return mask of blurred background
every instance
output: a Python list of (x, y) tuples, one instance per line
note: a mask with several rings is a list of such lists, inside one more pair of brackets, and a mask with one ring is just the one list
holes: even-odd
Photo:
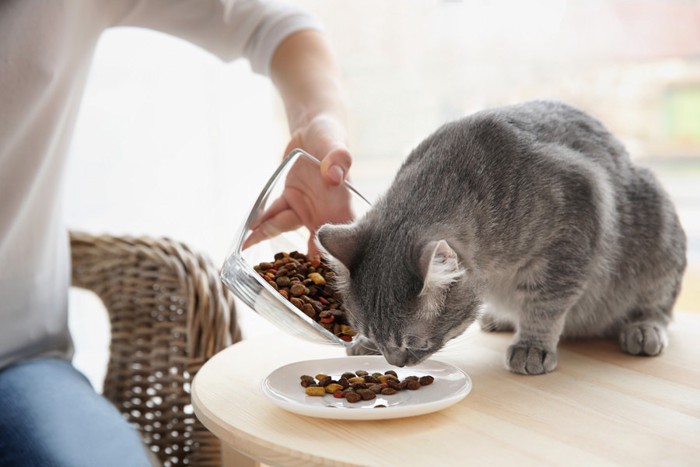
[[(532, 99), (560, 99), (588, 111), (603, 121), (625, 144), (636, 162), (653, 170), (673, 197), (689, 240), (688, 269), (677, 310), (700, 311), (700, 0), (353, 0), (291, 0), (322, 18), (342, 67), (350, 105), (350, 145), (354, 158), (352, 181), (371, 201), (384, 191), (409, 150), (444, 122), (484, 108)], [(108, 31), (99, 43), (71, 151), (67, 203), (70, 228), (98, 233), (169, 236), (208, 254), (217, 266), (221, 265), (250, 206), (282, 156), (289, 136), (281, 102), (267, 78), (252, 74), (246, 61), (223, 63), (205, 51), (179, 39), (148, 30), (117, 28)], [(71, 326), (76, 338), (76, 365), (85, 371), (97, 387), (101, 387), (109, 339), (108, 323), (97, 299), (85, 292), (71, 291)], [(271, 327), (239, 301), (238, 311), (245, 335), (271, 331)]]

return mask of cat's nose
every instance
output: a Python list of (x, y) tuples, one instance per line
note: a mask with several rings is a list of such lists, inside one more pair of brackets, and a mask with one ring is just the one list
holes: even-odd
[(405, 366), (408, 360), (408, 353), (400, 349), (392, 350), (387, 352), (384, 356), (388, 363), (394, 366), (401, 367)]

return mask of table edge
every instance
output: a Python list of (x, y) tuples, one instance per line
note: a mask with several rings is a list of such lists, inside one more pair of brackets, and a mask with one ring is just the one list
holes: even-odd
[(334, 461), (334, 460), (286, 447), (282, 448), (278, 445), (263, 440), (227, 424), (227, 430), (221, 426), (224, 422), (213, 414), (200, 400), (196, 390), (197, 375), (196, 374), (192, 384), (191, 399), (193, 410), (198, 420), (222, 442), (239, 452), (257, 461), (277, 465), (282, 461), (287, 465), (309, 465), (309, 463), (320, 464), (328, 466), (349, 467), (361, 467), (361, 464)]

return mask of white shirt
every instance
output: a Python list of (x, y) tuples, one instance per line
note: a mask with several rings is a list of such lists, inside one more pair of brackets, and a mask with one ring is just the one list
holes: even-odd
[(21, 359), (44, 356), (71, 357), (72, 347), (67, 325), (68, 289), (70, 282), (70, 252), (62, 202), (63, 183), (69, 144), (96, 44), (103, 30), (116, 26), (145, 27), (178, 36), (202, 47), (226, 61), (247, 57), (254, 72), (267, 75), (273, 51), (285, 37), (297, 30), (320, 27), (316, 19), (288, 5), (258, 0), (1, 0), (0, 5), (0, 368)]

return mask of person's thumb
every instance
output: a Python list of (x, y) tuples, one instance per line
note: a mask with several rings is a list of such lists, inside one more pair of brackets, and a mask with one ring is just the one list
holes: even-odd
[(325, 182), (331, 185), (339, 185), (345, 180), (352, 164), (352, 158), (348, 149), (343, 146), (338, 146), (327, 154), (321, 162), (321, 173)]

